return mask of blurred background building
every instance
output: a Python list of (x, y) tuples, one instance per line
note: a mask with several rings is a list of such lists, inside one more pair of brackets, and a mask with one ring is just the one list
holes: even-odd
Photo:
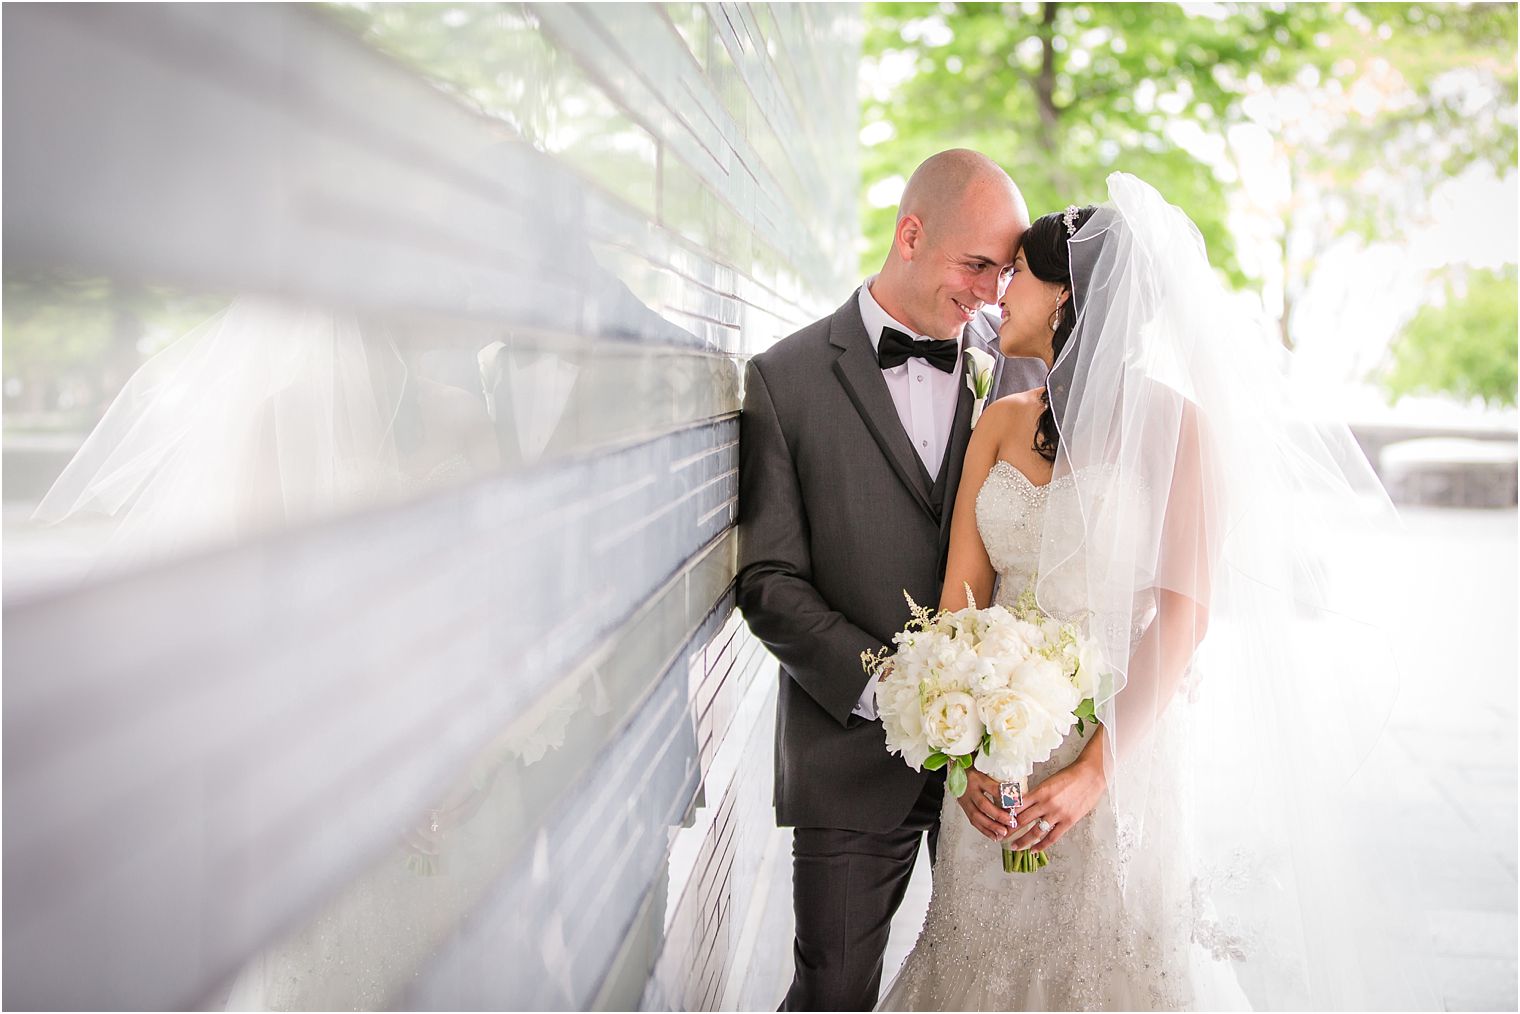
[[(1402, 630), (1403, 688), (1377, 760), (1401, 772), (1411, 807), (1449, 857), (1411, 870), (1410, 902), (1425, 911), (1448, 1008), (1515, 1007), (1516, 839), (1516, 10), (1512, 4), (595, 4), (9, 5), (4, 24), (4, 999), (7, 1007), (774, 1009), (790, 976), (790, 853), (770, 809), (774, 669), (733, 610), (737, 417), (744, 359), (839, 304), (880, 262), (906, 174), (936, 149), (975, 146), (1008, 167), (1036, 214), (1102, 197), (1106, 173), (1122, 168), (1149, 180), (1197, 221), (1216, 264), (1286, 346), (1306, 402), (1348, 417), (1408, 525), (1397, 543), (1348, 532), (1335, 578), (1352, 584), (1378, 560), (1399, 560), (1398, 595), (1428, 622)], [(54, 527), (32, 516), (91, 433), (85, 503)], [(887, 974), (911, 945), (928, 886), (921, 870), (893, 937)]]

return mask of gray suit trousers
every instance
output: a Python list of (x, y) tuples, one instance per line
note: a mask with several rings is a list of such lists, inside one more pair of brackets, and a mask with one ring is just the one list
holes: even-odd
[(876, 833), (827, 828), (797, 827), (793, 834), (793, 886), (796, 923), (794, 946), (794, 978), (780, 1011), (869, 1011), (875, 1006), (880, 991), (884, 957), (891, 921), (903, 900), (924, 834), (928, 832), (931, 863), (935, 854), (944, 789), (941, 778), (929, 778), (904, 824), (890, 832)]

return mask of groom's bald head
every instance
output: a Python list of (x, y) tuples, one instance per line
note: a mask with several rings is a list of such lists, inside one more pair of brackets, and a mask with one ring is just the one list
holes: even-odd
[(896, 217), (899, 221), (912, 214), (931, 226), (943, 221), (953, 220), (967, 203), (982, 203), (980, 199), (1004, 199), (1014, 207), (1026, 226), (1028, 221), (1027, 207), (1018, 188), (1004, 170), (987, 156), (969, 149), (949, 149), (929, 157), (915, 170), (905, 186)]
[(945, 339), (959, 338), (964, 326), (982, 306), (996, 302), (999, 273), (1011, 260), (1029, 220), (1025, 200), (1005, 171), (985, 155), (968, 149), (950, 149), (930, 157), (914, 171), (902, 194), (891, 250), (870, 292), (891, 317), (919, 334)]

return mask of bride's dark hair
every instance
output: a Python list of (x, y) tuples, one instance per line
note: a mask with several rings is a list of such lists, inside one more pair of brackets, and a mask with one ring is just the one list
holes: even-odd
[[(1072, 292), (1072, 282), (1068, 239), (1083, 227), (1096, 211), (1094, 205), (1080, 207), (1076, 213), (1072, 233), (1068, 233), (1064, 212), (1050, 213), (1036, 220), (1024, 234), (1021, 245), (1029, 272), (1042, 281), (1059, 284)], [(1051, 407), (1050, 386), (1060, 382), (1052, 372), (1042, 397), (1045, 407), (1038, 420), (1033, 448), (1045, 460), (1054, 462), (1059, 444), (1059, 434)], [(1052, 313), (1051, 321), (1056, 325), (1052, 332), (1053, 361), (1059, 357), (1071, 336), (1077, 316), (1075, 291), (1059, 310)]]

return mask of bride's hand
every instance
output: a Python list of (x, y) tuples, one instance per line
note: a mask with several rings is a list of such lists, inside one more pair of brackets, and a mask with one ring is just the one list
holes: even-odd
[[(1029, 792), (1017, 815), (1018, 824), (1009, 840), (1009, 847), (1042, 852), (1051, 847), (1095, 807), (1107, 787), (1100, 751), (1084, 751), (1083, 755), (1070, 765), (1052, 775)], [(1049, 830), (1042, 835), (1039, 824), (1042, 819), (1050, 824)]]
[(1009, 831), (1013, 816), (1001, 806), (1001, 793), (998, 781), (972, 767), (967, 770), (968, 788), (957, 800), (973, 827), (985, 836), (995, 841), (1002, 841)]

